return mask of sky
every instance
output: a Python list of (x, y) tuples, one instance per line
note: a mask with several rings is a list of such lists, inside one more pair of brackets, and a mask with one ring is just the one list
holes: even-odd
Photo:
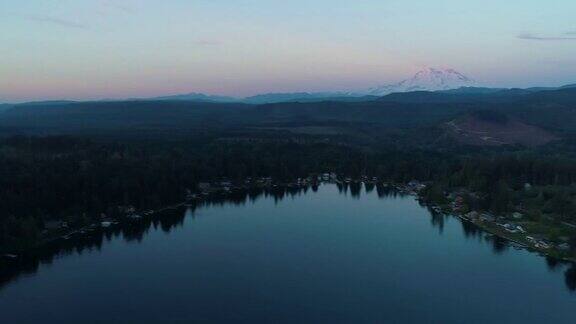
[(270, 92), (357, 90), (406, 79), (423, 67), (453, 68), (487, 86), (509, 87), (552, 86), (576, 82), (576, 0), (289, 0), (1, 0), (0, 8), (0, 102), (64, 99), (93, 99), (143, 97), (193, 92), (239, 96)]

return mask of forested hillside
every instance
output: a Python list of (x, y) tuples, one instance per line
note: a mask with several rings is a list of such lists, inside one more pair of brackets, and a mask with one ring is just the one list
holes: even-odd
[[(66, 221), (72, 227), (81, 227), (116, 212), (119, 206), (129, 205), (142, 210), (180, 201), (201, 182), (224, 181), (241, 182), (248, 178), (270, 177), (280, 184), (330, 171), (349, 178), (376, 177), (381, 181), (404, 183), (414, 179), (435, 184), (427, 194), (432, 200), (440, 200), (449, 192), (463, 188), (473, 194), (467, 203), (475, 209), (510, 213), (521, 210), (548, 230), (563, 222), (575, 223), (576, 207), (576, 88), (542, 91), (473, 89), (432, 93), (421, 92), (390, 95), (381, 99), (358, 102), (295, 102), (259, 105), (181, 101), (66, 102), (52, 102), (16, 105), (0, 114), (0, 203), (3, 207), (0, 216), (0, 249), (11, 250), (33, 246), (42, 240), (48, 224), (53, 221)], [(531, 191), (523, 190), (529, 184)]]
[(238, 131), (253, 133), (263, 131), (268, 135), (275, 131), (300, 133), (302, 127), (317, 127), (315, 131), (317, 135), (340, 133), (360, 136), (367, 131), (372, 137), (386, 134), (393, 130), (404, 130), (413, 141), (412, 135), (419, 136), (418, 132), (423, 128), (436, 127), (474, 111), (492, 110), (525, 124), (542, 128), (562, 138), (574, 136), (576, 129), (576, 88), (540, 91), (519, 90), (497, 90), (491, 91), (481, 88), (466, 91), (420, 92), (393, 94), (378, 99), (358, 102), (327, 101), (319, 102), (293, 102), (259, 105), (252, 105), (237, 103), (214, 103), (187, 101), (60, 102), (53, 102), (15, 105), (0, 115), (0, 134), (8, 135), (21, 134), (55, 134), (118, 135), (137, 137), (185, 137), (193, 134)]

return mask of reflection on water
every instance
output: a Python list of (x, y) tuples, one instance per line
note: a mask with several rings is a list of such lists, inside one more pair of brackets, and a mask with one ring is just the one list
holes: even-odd
[[(105, 243), (119, 238), (127, 242), (140, 242), (146, 238), (146, 234), (152, 229), (160, 229), (166, 233), (183, 226), (185, 217), (195, 217), (194, 210), (211, 206), (237, 205), (254, 204), (260, 198), (271, 198), (277, 203), (286, 198), (294, 198), (305, 194), (310, 190), (317, 192), (319, 186), (305, 186), (303, 187), (280, 187), (269, 189), (253, 189), (242, 192), (235, 192), (224, 197), (220, 196), (210, 198), (190, 205), (185, 209), (170, 210), (143, 219), (137, 223), (123, 224), (114, 228), (93, 232), (86, 236), (57, 241), (23, 255), (16, 261), (0, 261), (0, 286), (0, 290), (11, 282), (17, 280), (19, 276), (37, 273), (41, 265), (49, 265), (58, 260), (74, 254), (79, 255), (88, 251), (100, 251)], [(371, 194), (375, 188), (378, 198), (400, 197), (407, 196), (390, 186), (352, 182), (336, 184), (338, 191), (341, 195), (349, 195), (355, 199), (359, 199), (362, 193)], [(461, 223), (463, 233), (466, 238), (481, 241), (492, 246), (492, 251), (496, 254), (501, 254), (514, 249), (507, 241), (485, 232), (472, 223), (458, 219)], [(549, 258), (543, 258), (550, 270), (555, 272), (563, 271), (566, 287), (571, 291), (576, 291), (576, 264)], [(448, 218), (456, 218), (449, 215), (437, 213), (430, 209), (430, 224), (442, 235)]]

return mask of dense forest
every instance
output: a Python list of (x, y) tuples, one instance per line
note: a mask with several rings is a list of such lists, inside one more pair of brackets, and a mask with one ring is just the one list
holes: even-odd
[[(440, 201), (450, 189), (465, 188), (473, 194), (469, 204), (475, 209), (506, 213), (513, 212), (520, 207), (535, 219), (547, 219), (551, 222), (576, 222), (576, 163), (568, 157), (546, 155), (525, 150), (462, 150), (445, 152), (409, 149), (365, 150), (349, 146), (326, 143), (300, 143), (296, 141), (245, 142), (212, 141), (204, 143), (193, 141), (102, 142), (79, 137), (60, 136), (44, 137), (17, 136), (4, 139), (0, 144), (0, 203), (3, 207), (0, 217), (0, 244), (6, 252), (33, 246), (42, 239), (42, 233), (52, 221), (66, 221), (72, 229), (99, 221), (104, 217), (117, 215), (119, 206), (133, 206), (138, 210), (147, 210), (183, 201), (187, 192), (197, 192), (199, 182), (228, 181), (232, 183), (241, 183), (248, 178), (271, 177), (278, 184), (293, 182), (297, 178), (315, 177), (320, 173), (330, 172), (353, 179), (377, 177), (380, 182), (405, 183), (415, 179), (433, 183), (426, 195)], [(531, 189), (525, 190), (528, 183)]]
[(140, 211), (183, 201), (187, 194), (197, 191), (199, 183), (221, 181), (240, 183), (250, 178), (271, 177), (275, 183), (282, 184), (328, 172), (356, 180), (376, 177), (379, 182), (402, 183), (417, 180), (431, 184), (423, 194), (429, 201), (442, 202), (450, 193), (461, 192), (467, 209), (507, 215), (519, 211), (550, 238), (565, 240), (575, 232), (557, 224), (576, 224), (576, 87), (550, 90), (518, 89), (505, 90), (474, 88), (437, 92), (413, 92), (355, 101), (331, 100), (312, 102), (306, 100), (265, 104), (195, 102), (191, 101), (43, 102), (3, 106), (0, 116), (0, 241), (0, 251), (18, 251), (38, 244), (55, 224), (64, 222), (71, 228), (79, 228), (119, 213), (119, 207), (131, 206)]

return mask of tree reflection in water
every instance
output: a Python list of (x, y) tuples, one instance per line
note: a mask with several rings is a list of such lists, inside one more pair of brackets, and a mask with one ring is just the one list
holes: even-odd
[[(287, 197), (295, 198), (310, 191), (318, 192), (318, 185), (294, 187), (278, 187), (267, 189), (257, 188), (241, 191), (235, 191), (225, 196), (217, 196), (192, 204), (185, 208), (169, 210), (144, 218), (137, 222), (124, 223), (116, 227), (92, 232), (81, 237), (77, 236), (66, 240), (58, 240), (24, 254), (14, 261), (0, 260), (0, 289), (22, 275), (28, 275), (36, 273), (42, 265), (51, 265), (56, 259), (76, 254), (80, 255), (86, 251), (100, 251), (105, 242), (120, 238), (128, 242), (142, 242), (152, 227), (168, 233), (174, 229), (183, 226), (185, 217), (195, 217), (195, 209), (213, 206), (235, 205), (239, 206), (258, 201), (261, 197), (272, 198), (277, 203)], [(350, 195), (355, 199), (359, 199), (363, 192), (369, 194), (376, 188), (377, 196), (381, 199), (407, 196), (390, 186), (379, 184), (363, 184), (358, 182), (336, 184), (339, 193), (346, 196), (350, 190)], [(468, 238), (476, 238), (492, 245), (493, 253), (502, 254), (509, 249), (510, 245), (506, 240), (487, 234), (475, 225), (457, 218), (461, 222), (464, 235)], [(565, 285), (571, 291), (576, 291), (576, 264), (546, 257), (546, 263), (551, 271), (564, 271)], [(432, 227), (438, 228), (440, 235), (443, 232), (447, 218), (452, 217), (429, 209)]]

